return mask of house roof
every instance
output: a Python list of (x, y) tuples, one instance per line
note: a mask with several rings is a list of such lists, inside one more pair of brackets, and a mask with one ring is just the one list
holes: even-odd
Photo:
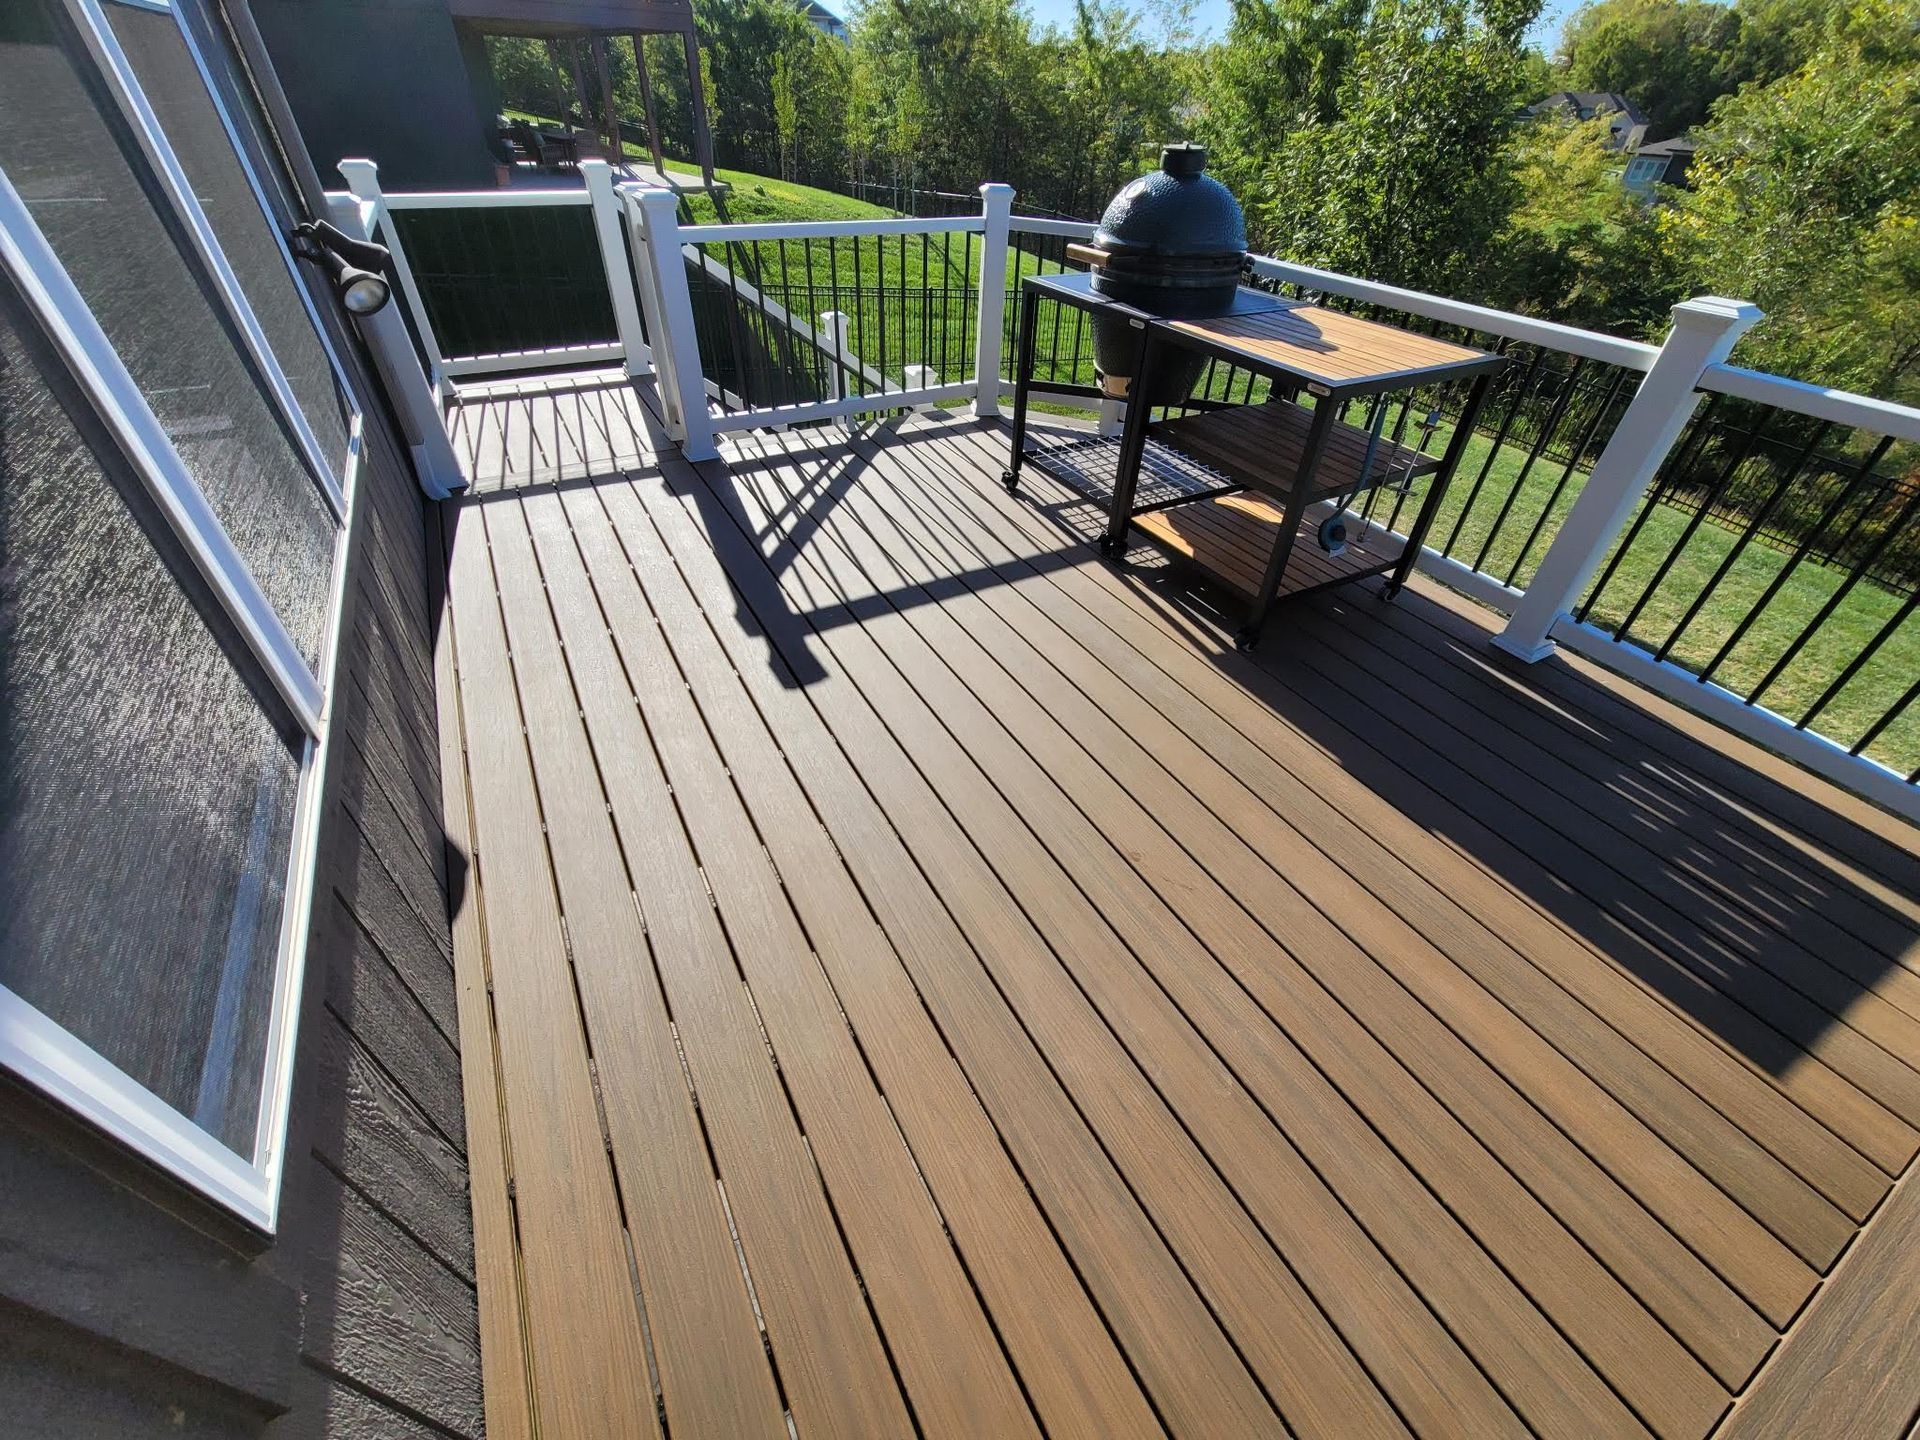
[(1624, 116), (1630, 124), (1645, 124), (1648, 118), (1626, 95), (1616, 92), (1563, 91), (1549, 95), (1527, 107), (1527, 113), (1537, 115), (1554, 110), (1571, 110), (1583, 117), (1616, 113)]
[(1664, 140), (1641, 145), (1635, 153), (1641, 156), (1668, 156), (1694, 153), (1700, 148), (1698, 140), (1688, 135), (1683, 135)]

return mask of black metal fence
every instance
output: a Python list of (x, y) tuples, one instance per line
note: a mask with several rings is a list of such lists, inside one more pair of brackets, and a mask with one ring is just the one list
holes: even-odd
[(1920, 779), (1920, 714), (1912, 710), (1920, 678), (1920, 494), (1911, 455), (1900, 469), (1891, 439), (1717, 394), (1694, 417), (1576, 611), (1577, 617), (1819, 733)]
[(611, 343), (619, 337), (590, 208), (581, 204), (390, 210), (388, 215), (406, 252), (428, 320), (443, 356), (456, 357)]
[[(911, 387), (908, 369), (921, 366), (934, 386), (970, 377), (978, 317), (980, 238), (976, 232), (701, 243), (702, 264), (689, 263), (703, 368), (730, 408), (763, 408), (838, 397), (869, 396)], [(846, 351), (837, 355), (824, 315), (846, 316)]]

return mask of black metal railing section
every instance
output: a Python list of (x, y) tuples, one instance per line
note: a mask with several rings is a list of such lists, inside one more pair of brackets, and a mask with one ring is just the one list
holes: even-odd
[[(700, 243), (700, 261), (687, 260), (703, 371), (729, 409), (756, 409), (953, 383), (971, 376), (978, 313), (981, 239), (975, 232)], [(845, 315), (845, 350), (839, 348), (826, 315)]]
[(1735, 397), (1712, 395), (1690, 422), (1575, 613), (1576, 618), (1640, 647), (1832, 741), (1920, 781), (1920, 616), (1920, 448)]
[(430, 325), (443, 356), (451, 357), (499, 354), (616, 342), (617, 328), (590, 209), (584, 205), (442, 209), (393, 209), (388, 213), (406, 253)]
[[(1250, 284), (1510, 357), (1469, 439), (1461, 467), (1426, 540), (1429, 546), (1508, 587), (1525, 588), (1637, 388), (1641, 372), (1339, 296), (1310, 293), (1290, 283), (1249, 276)], [(1043, 303), (1036, 319), (1035, 380), (1090, 388), (1095, 382), (1090, 330), (1085, 312)], [(1390, 396), (1381, 433), (1437, 455), (1448, 444), (1467, 395), (1465, 383)], [(1270, 382), (1238, 367), (1210, 360), (1187, 403), (1164, 412), (1175, 415), (1215, 405), (1261, 403), (1271, 396)], [(1014, 233), (1010, 286), (1022, 275), (1085, 268), (1067, 258), (1065, 238)], [(1359, 508), (1368, 520), (1396, 529), (1399, 515), (1414, 513), (1431, 480), (1421, 477), (1363, 498)], [(1004, 364), (1008, 378), (1017, 349), (1020, 305), (1010, 287)], [(1342, 420), (1369, 426), (1374, 417), (1368, 401), (1349, 402)]]

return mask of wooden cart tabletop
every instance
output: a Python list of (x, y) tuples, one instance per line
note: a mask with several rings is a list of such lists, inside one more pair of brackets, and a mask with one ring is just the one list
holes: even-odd
[(1297, 304), (1286, 307), (1209, 319), (1165, 320), (1164, 329), (1201, 342), (1225, 358), (1263, 370), (1279, 370), (1304, 382), (1310, 390), (1322, 393), (1349, 394), (1453, 378), (1500, 366), (1501, 358), (1480, 350), (1309, 304)]

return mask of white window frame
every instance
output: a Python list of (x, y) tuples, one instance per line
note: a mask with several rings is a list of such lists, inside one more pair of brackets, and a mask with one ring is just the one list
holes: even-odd
[[(329, 498), (336, 524), (325, 626), (317, 680), (5, 171), (0, 171), (0, 260), (109, 433), (304, 737), (252, 1154), (239, 1155), (40, 1010), (0, 984), (0, 1063), (153, 1163), (269, 1235), (276, 1229), (313, 891), (332, 694), (348, 573), (351, 516), (364, 449), (363, 421), (352, 386), (286, 246), (280, 246), (348, 406), (349, 444), (337, 472), (312, 443), (300, 445), (312, 479)], [(219, 288), (234, 320), (291, 429), (314, 441), (296, 400), (96, 0), (65, 0), (101, 71)], [(164, 0), (110, 0), (174, 15), (268, 223), (279, 231), (269, 200), (191, 30)]]

